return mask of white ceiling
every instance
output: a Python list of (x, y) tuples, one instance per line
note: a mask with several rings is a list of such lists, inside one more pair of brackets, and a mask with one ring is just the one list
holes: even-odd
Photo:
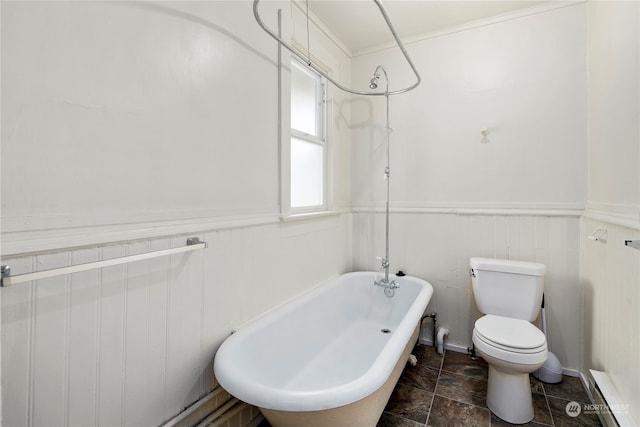
[[(494, 17), (498, 15), (540, 5), (549, 1), (506, 0), (508, 1), (478, 0), (383, 0), (383, 4), (397, 33), (403, 41), (407, 38), (471, 22)], [(309, 8), (351, 52), (355, 53), (394, 41), (385, 23), (381, 14), (373, 1), (365, 0), (309, 0)]]

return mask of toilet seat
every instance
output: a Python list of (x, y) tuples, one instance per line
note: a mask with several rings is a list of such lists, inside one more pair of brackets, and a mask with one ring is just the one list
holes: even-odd
[(536, 365), (544, 362), (548, 356), (546, 339), (543, 333), (531, 323), (520, 319), (515, 319), (493, 315), (487, 315), (477, 320), (473, 332), (473, 341), (480, 353), (484, 353), (489, 356), (506, 362), (523, 365)]
[(487, 344), (503, 350), (527, 354), (537, 353), (546, 349), (546, 337), (540, 330), (528, 321), (500, 316), (494, 315), (485, 315), (476, 321), (474, 331), (475, 335)]

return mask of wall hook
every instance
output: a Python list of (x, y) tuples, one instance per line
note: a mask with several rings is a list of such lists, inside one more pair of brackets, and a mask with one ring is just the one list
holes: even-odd
[(601, 241), (606, 242), (607, 238), (607, 229), (598, 229), (586, 238), (590, 239), (588, 240), (597, 241)]
[(481, 130), (480, 133), (482, 137), (481, 140), (482, 143), (488, 143), (489, 141), (488, 137), (489, 133), (489, 131), (488, 127), (484, 126)]

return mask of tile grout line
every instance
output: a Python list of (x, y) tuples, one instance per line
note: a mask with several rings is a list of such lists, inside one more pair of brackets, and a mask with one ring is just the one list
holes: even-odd
[(429, 405), (429, 410), (427, 415), (427, 419), (425, 421), (424, 426), (427, 427), (429, 422), (429, 418), (431, 417), (434, 400), (435, 400), (436, 392), (439, 383), (440, 377), (444, 363), (444, 359), (446, 354), (446, 350), (444, 350), (443, 354), (442, 359), (440, 362), (440, 366), (438, 370), (438, 373), (435, 386), (432, 394), (431, 401)]
[[(462, 401), (446, 396), (440, 395), (436, 393), (435, 389), (432, 403), (436, 395), (445, 399), (455, 402), (474, 407), (480, 409), (486, 409), (488, 412), (488, 426), (491, 427), (491, 416), (492, 412), (486, 406), (475, 405), (477, 404)], [(457, 372), (444, 369), (444, 359), (446, 356), (447, 350), (445, 350), (441, 366), (442, 367), (440, 371), (438, 376), (438, 380), (436, 384), (436, 389), (437, 389), (441, 375), (442, 371), (444, 371), (450, 374), (457, 375), (476, 380), (480, 380), (484, 381), (488, 383), (488, 380), (472, 375), (468, 375), (462, 372)], [(431, 412), (428, 414), (431, 415)]]
[[(447, 370), (443, 370), (444, 363), (444, 359), (446, 356), (447, 351), (446, 349), (441, 364), (442, 368), (439, 373), (438, 380), (436, 384), (436, 388), (437, 388), (440, 378), (442, 370), (450, 374), (458, 375), (476, 380), (480, 380), (484, 381), (488, 383), (488, 380), (472, 375), (468, 375), (464, 373)], [(467, 405), (482, 409), (488, 409), (488, 407), (484, 406), (477, 405), (473, 403), (466, 402), (459, 400), (446, 396), (438, 394), (442, 398)], [(489, 409), (489, 418), (491, 418), (491, 412)], [(434, 399), (436, 395), (436, 393), (434, 389)], [(488, 423), (491, 425), (491, 422)]]
[(543, 393), (544, 399), (545, 397), (545, 402), (547, 406), (547, 411), (548, 409), (551, 420), (551, 426), (554, 427), (555, 427), (555, 422), (552, 411), (551, 410), (547, 395), (546, 389), (545, 388), (543, 383), (542, 385), (542, 381), (540, 381)]

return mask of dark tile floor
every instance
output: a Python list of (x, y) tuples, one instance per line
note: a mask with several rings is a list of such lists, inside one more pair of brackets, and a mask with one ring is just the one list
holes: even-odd
[[(443, 355), (438, 355), (433, 347), (417, 345), (413, 353), (418, 357), (418, 364), (413, 367), (408, 365), (404, 370), (379, 422), (377, 427), (462, 426), (506, 426), (510, 425), (492, 414), (486, 406), (486, 395), (488, 366), (482, 359), (472, 360), (466, 354), (448, 351)], [(596, 414), (582, 414), (572, 419), (565, 410), (567, 404), (572, 401), (584, 404), (591, 403), (579, 378), (565, 376), (560, 384), (545, 384), (531, 376), (531, 382), (535, 412), (533, 421), (525, 425), (534, 426), (601, 426)]]
[[(407, 365), (402, 374), (378, 423), (378, 427), (420, 427), (461, 426), (478, 427), (507, 426), (511, 425), (492, 414), (486, 406), (486, 394), (488, 371), (488, 365), (480, 358), (472, 360), (466, 354), (449, 351), (439, 356), (432, 346), (417, 345), (413, 352), (419, 361), (416, 366)], [(579, 378), (564, 376), (562, 382), (557, 384), (545, 384), (531, 376), (531, 384), (534, 407), (534, 419), (526, 426), (601, 426), (597, 415), (583, 413), (574, 418), (570, 417), (565, 410), (568, 403), (574, 401), (583, 405), (591, 402)], [(271, 427), (265, 419), (258, 427)]]

